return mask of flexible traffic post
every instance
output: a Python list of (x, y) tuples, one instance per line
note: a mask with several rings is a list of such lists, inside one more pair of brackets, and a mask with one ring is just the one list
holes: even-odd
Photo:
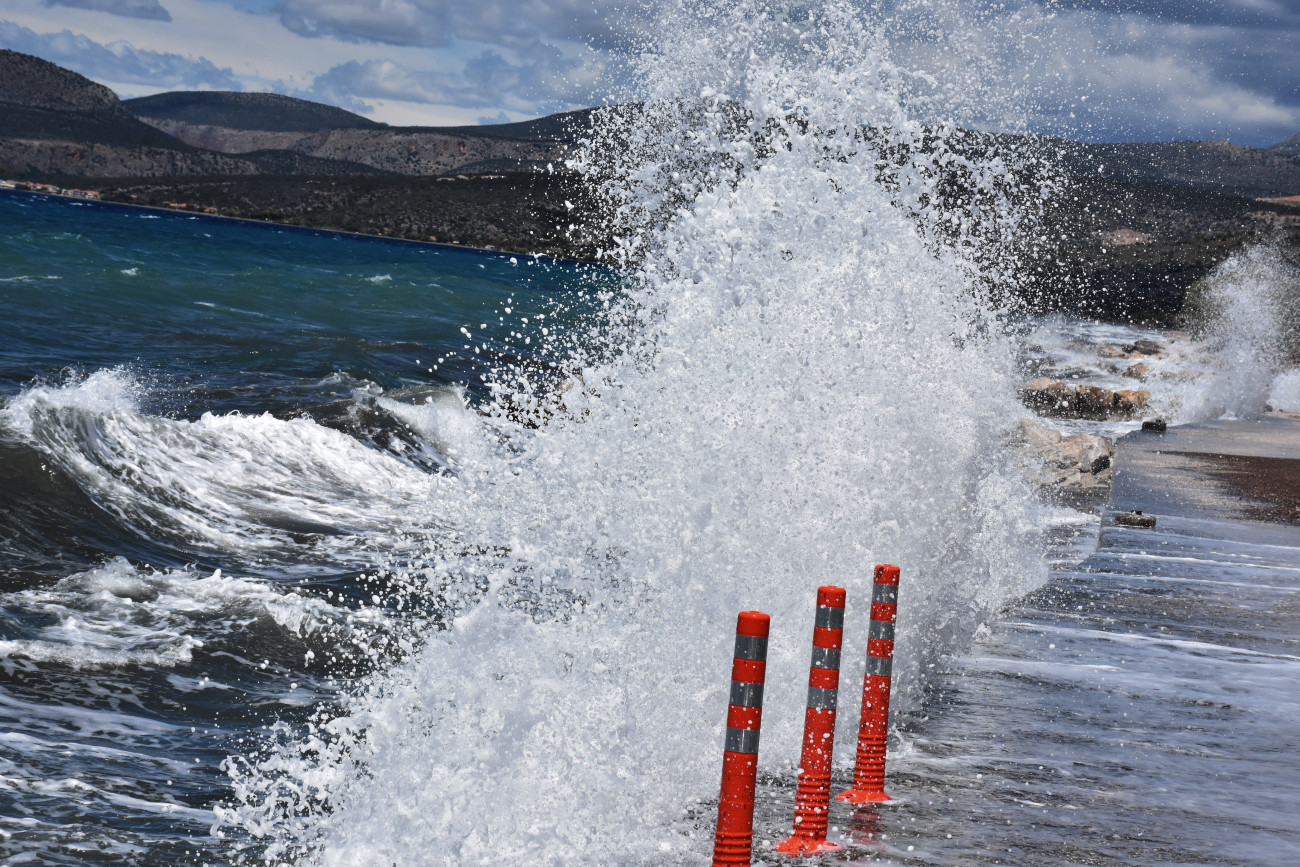
[(837, 795), (837, 800), (856, 804), (890, 802), (896, 800), (885, 792), (884, 784), (895, 623), (897, 611), (897, 595), (900, 571), (896, 566), (878, 564), (875, 568), (868, 642), (867, 669), (864, 678), (862, 706), (853, 785), (850, 789)]
[(751, 864), (757, 763), (770, 619), (768, 615), (757, 611), (745, 611), (738, 616), (722, 773), (713, 858), (714, 867)]
[(804, 734), (795, 803), (793, 835), (773, 847), (783, 854), (796, 855), (842, 851), (844, 846), (827, 841), (831, 775), (846, 591), (840, 587), (822, 586), (818, 590)]

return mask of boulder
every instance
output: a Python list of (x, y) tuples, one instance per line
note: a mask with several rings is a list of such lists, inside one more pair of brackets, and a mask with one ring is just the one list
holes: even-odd
[(1136, 379), (1141, 381), (1146, 379), (1149, 371), (1148, 366), (1143, 362), (1136, 362), (1124, 370), (1123, 375), (1126, 377)]
[(1069, 408), (1073, 400), (1073, 390), (1062, 382), (1043, 377), (1023, 383), (1020, 390), (1023, 402), (1032, 408), (1049, 415), (1060, 414)]
[(1159, 356), (1164, 354), (1165, 345), (1152, 340), (1142, 339), (1123, 347), (1124, 352), (1130, 354), (1135, 353), (1139, 355), (1150, 356)]
[(1074, 415), (1081, 418), (1102, 419), (1109, 417), (1115, 404), (1115, 393), (1103, 388), (1087, 385), (1079, 385), (1075, 390), (1074, 398), (1072, 406)]
[(1130, 415), (1147, 406), (1150, 398), (1150, 392), (1146, 390), (1125, 390), (1114, 392), (1115, 408), (1126, 415)]
[(1013, 441), (1025, 444), (1039, 451), (1045, 451), (1056, 448), (1061, 441), (1063, 436), (1061, 432), (1027, 418), (1021, 418), (1018, 423), (1017, 429), (1013, 432)]
[(1109, 483), (1112, 473), (1111, 464), (1115, 449), (1114, 443), (1105, 437), (1091, 434), (1076, 434), (1064, 437), (1061, 432), (1033, 420), (1025, 418), (1019, 421), (1010, 438), (1012, 443), (1020, 447), (1025, 473), (1034, 481), (1043, 486), (1070, 489), (1092, 488)]
[(1149, 515), (1144, 515), (1142, 511), (1137, 510), (1127, 513), (1117, 513), (1114, 517), (1114, 523), (1117, 525), (1137, 528), (1150, 529), (1154, 529), (1156, 525), (1156, 520), (1155, 516)]

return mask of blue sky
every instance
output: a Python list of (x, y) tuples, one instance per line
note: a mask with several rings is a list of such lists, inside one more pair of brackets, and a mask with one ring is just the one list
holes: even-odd
[[(0, 46), (44, 57), (105, 84), (124, 97), (187, 89), (273, 91), (334, 104), (392, 124), (442, 125), (515, 120), (595, 104), (617, 87), (614, 58), (627, 33), (640, 26), (671, 27), (671, 14), (657, 11), (649, 0), (115, 0), (0, 0)], [(982, 41), (987, 51), (1008, 53), (1007, 62), (1033, 82), (1024, 99), (1031, 128), (1093, 140), (1223, 139), (1263, 147), (1300, 131), (1300, 0), (949, 0), (944, 6), (970, 7), (990, 29)], [(926, 11), (928, 0), (861, 0), (862, 4)], [(1027, 30), (1008, 41), (997, 20), (1014, 12)]]

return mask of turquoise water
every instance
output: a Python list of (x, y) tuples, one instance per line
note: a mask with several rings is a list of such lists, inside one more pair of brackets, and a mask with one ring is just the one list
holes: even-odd
[[(0, 325), (0, 381), (8, 392), (38, 378), (58, 380), (68, 370), (130, 364), (140, 375), (173, 379), (186, 387), (214, 388), (218, 403), (203, 408), (248, 410), (268, 398), (249, 386), (250, 376), (267, 389), (296, 389), (337, 372), (386, 387), (416, 383), (476, 383), (484, 363), (465, 350), (460, 327), (479, 328), (510, 305), (515, 317), (508, 330), (529, 334), (517, 319), (552, 309), (558, 296), (575, 285), (575, 266), (529, 257), (345, 235), (0, 191), (0, 301), (7, 313)], [(494, 322), (472, 342), (497, 352), (532, 354)]]
[(395, 242), (16, 193), (0, 193), (0, 590), (0, 767), (0, 859), (7, 863), (208, 863), (231, 858), (225, 843), (211, 836), (213, 805), (229, 796), (226, 757), (248, 751), (263, 725), (301, 717), (330, 699), (350, 675), (396, 655), (401, 615), (373, 607), (366, 569), (403, 561), (427, 527), (396, 537), (409, 505), (454, 471), (456, 442), (495, 371), (522, 371), (544, 382), (560, 374), (541, 353), (540, 331), (581, 318), (584, 294), (611, 283), (609, 272), (522, 256)]

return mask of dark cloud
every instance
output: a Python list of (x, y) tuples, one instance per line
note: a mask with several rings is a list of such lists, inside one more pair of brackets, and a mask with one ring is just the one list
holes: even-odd
[(178, 54), (139, 50), (122, 41), (107, 46), (66, 30), (56, 33), (40, 34), (9, 21), (0, 21), (0, 46), (43, 58), (97, 80), (135, 84), (157, 88), (243, 90), (230, 68), (219, 68), (204, 58), (192, 59)]
[(1300, 128), (1300, 23), (1286, 26), (1279, 16), (1294, 13), (1296, 5), (1262, 0), (1228, 0), (1223, 6), (1244, 7), (1276, 17), (1277, 25), (1264, 29), (1245, 24), (1249, 16), (1242, 10), (1229, 24), (1213, 20), (1213, 13), (1192, 22), (1194, 8), (1185, 9), (1181, 20), (1171, 21), (1159, 14), (1165, 3), (1125, 3), (1124, 7), (1144, 7), (1122, 13), (1098, 14), (1095, 9), (1060, 14), (1052, 43), (1061, 46), (1052, 57), (1062, 80), (1048, 98), (1037, 101), (1041, 108), (1054, 99), (1060, 107), (1053, 115), (1053, 122), (1068, 133), (1071, 121), (1079, 122), (1079, 136), (1112, 139), (1226, 138), (1244, 144), (1265, 145)]
[(597, 3), (590, 0), (483, 0), (469, 4), (461, 0), (285, 0), (279, 11), (281, 22), (290, 30), (303, 36), (329, 36), (352, 41), (372, 41), (398, 45), (443, 47), (458, 39), (510, 47), (562, 40), (580, 41), (598, 48), (619, 44), (624, 29), (647, 16), (643, 0), (613, 0)]
[(172, 18), (169, 12), (156, 0), (44, 0), (45, 5), (51, 7), (56, 5), (104, 12), (125, 17), (165, 21), (170, 22)]
[(1286, 27), (1300, 27), (1300, 3), (1295, 0), (1038, 0), (1048, 10), (1083, 10), (1113, 15), (1136, 15), (1167, 23), (1206, 24), (1226, 25), (1235, 28)]

